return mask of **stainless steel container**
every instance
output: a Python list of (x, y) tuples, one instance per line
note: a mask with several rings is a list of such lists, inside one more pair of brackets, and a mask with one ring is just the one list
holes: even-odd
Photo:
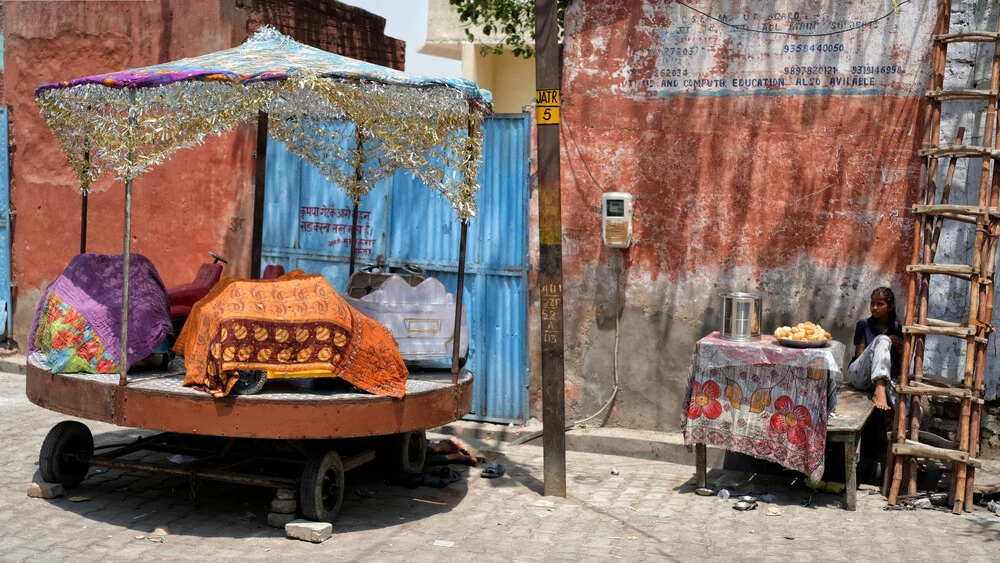
[(736, 292), (723, 295), (720, 335), (724, 340), (741, 341), (748, 341), (760, 339), (761, 313), (762, 308), (760, 296), (756, 294)]

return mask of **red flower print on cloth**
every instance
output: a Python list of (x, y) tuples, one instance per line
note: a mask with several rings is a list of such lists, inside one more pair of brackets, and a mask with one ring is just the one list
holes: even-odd
[(90, 340), (78, 348), (77, 353), (78, 356), (88, 361), (95, 359), (99, 353), (99, 346), (96, 341)]
[(82, 342), (82, 336), (69, 330), (64, 330), (59, 332), (53, 337), (51, 345), (52, 349), (57, 350), (63, 350), (75, 347)]
[(801, 405), (795, 406), (792, 400), (787, 396), (781, 396), (774, 404), (774, 408), (777, 412), (771, 417), (770, 426), (773, 430), (779, 433), (787, 433), (789, 441), (794, 445), (799, 445), (806, 441), (807, 437), (805, 430), (811, 423), (811, 417), (807, 408)]
[(688, 416), (693, 419), (697, 418), (702, 415), (709, 419), (714, 419), (719, 417), (723, 411), (720, 403), (717, 399), (721, 394), (721, 389), (718, 384), (713, 381), (708, 381), (702, 384), (693, 382), (692, 397), (688, 412)]
[(75, 325), (82, 320), (82, 317), (78, 311), (74, 309), (69, 309), (66, 313), (63, 318), (63, 322), (71, 327)]
[(112, 360), (107, 359), (103, 359), (98, 362), (96, 368), (98, 373), (112, 373), (116, 371), (115, 366)]
[(57, 303), (50, 301), (48, 305), (48, 309), (46, 318), (48, 323), (52, 324), (62, 316), (62, 312), (59, 307)]

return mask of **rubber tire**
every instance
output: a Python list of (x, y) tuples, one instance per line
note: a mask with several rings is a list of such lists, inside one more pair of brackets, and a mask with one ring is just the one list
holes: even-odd
[(409, 474), (418, 474), (422, 472), (425, 464), (427, 449), (427, 440), (425, 431), (421, 430), (395, 434), (382, 438), (379, 447), (376, 452), (376, 458), (390, 475)]
[(47, 482), (61, 484), (67, 488), (73, 488), (80, 484), (86, 476), (89, 469), (89, 463), (66, 459), (66, 454), (73, 454), (91, 456), (94, 448), (93, 435), (87, 426), (77, 421), (63, 421), (53, 427), (44, 439), (39, 456), (39, 467), (42, 479)]
[(259, 370), (250, 370), (245, 373), (241, 373), (238, 381), (231, 389), (230, 394), (235, 395), (252, 395), (258, 393), (263, 387), (267, 380), (267, 372)]
[[(301, 515), (308, 520), (333, 523), (341, 508), (344, 494), (344, 470), (340, 457), (336, 452), (331, 450), (323, 454), (314, 455), (308, 459), (303, 470), (299, 493), (299, 502)], [(336, 489), (331, 491), (331, 486)]]

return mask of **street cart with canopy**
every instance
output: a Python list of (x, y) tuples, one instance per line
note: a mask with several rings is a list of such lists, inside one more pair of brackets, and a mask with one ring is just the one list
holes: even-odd
[[(353, 201), (356, 227), (359, 201), (380, 180), (403, 169), (452, 202), (461, 225), (455, 333), (460, 333), (467, 227), (475, 213), (476, 177), (482, 148), (482, 120), (491, 108), (491, 94), (467, 80), (426, 78), (343, 57), (301, 44), (265, 26), (241, 46), (220, 52), (159, 65), (44, 85), (36, 90), (36, 102), (82, 184), (83, 200), (82, 250), (86, 247), (86, 197), (92, 182), (110, 172), (125, 183), (121, 344), (113, 356), (119, 368), (115, 374), (56, 374), (29, 360), (26, 393), (33, 403), (58, 412), (117, 425), (163, 432), (133, 443), (105, 447), (106, 454), (96, 454), (89, 428), (71, 420), (55, 425), (43, 443), (39, 466), (44, 479), (73, 487), (84, 479), (90, 466), (173, 473), (203, 479), (298, 489), (300, 510), (306, 518), (332, 521), (340, 507), (345, 471), (383, 455), (398, 471), (421, 471), (426, 443), (425, 430), (457, 419), (471, 410), (472, 373), (459, 369), (459, 339), (455, 339), (450, 372), (410, 372), (403, 398), (369, 395), (346, 387), (321, 389), (307, 381), (279, 380), (268, 393), (219, 399), (181, 385), (185, 366), (177, 360), (170, 370), (129, 372), (128, 317), (132, 195), (134, 181), (181, 149), (200, 144), (206, 136), (225, 132), (242, 123), (257, 122), (257, 148), (250, 277), (259, 278), (262, 245), (265, 157), (268, 134), (281, 141), (348, 193)], [(233, 469), (253, 464), (253, 448), (240, 448), (238, 438), (279, 439), (294, 446), (283, 449), (302, 470), (297, 475), (252, 473)], [(185, 466), (124, 459), (138, 450), (208, 454)], [(328, 440), (380, 436), (376, 448), (343, 441), (347, 454), (342, 459)], [(196, 435), (224, 441), (220, 451), (207, 452), (191, 444)], [(351, 271), (356, 254), (352, 237)]]

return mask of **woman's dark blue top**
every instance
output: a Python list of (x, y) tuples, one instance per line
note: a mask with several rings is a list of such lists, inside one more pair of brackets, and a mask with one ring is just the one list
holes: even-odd
[(902, 337), (902, 329), (899, 321), (894, 321), (890, 327), (884, 331), (878, 331), (875, 320), (872, 316), (867, 319), (862, 319), (857, 322), (854, 338), (854, 345), (864, 344), (866, 348), (870, 346), (872, 341), (879, 335), (893, 336), (894, 335)]

